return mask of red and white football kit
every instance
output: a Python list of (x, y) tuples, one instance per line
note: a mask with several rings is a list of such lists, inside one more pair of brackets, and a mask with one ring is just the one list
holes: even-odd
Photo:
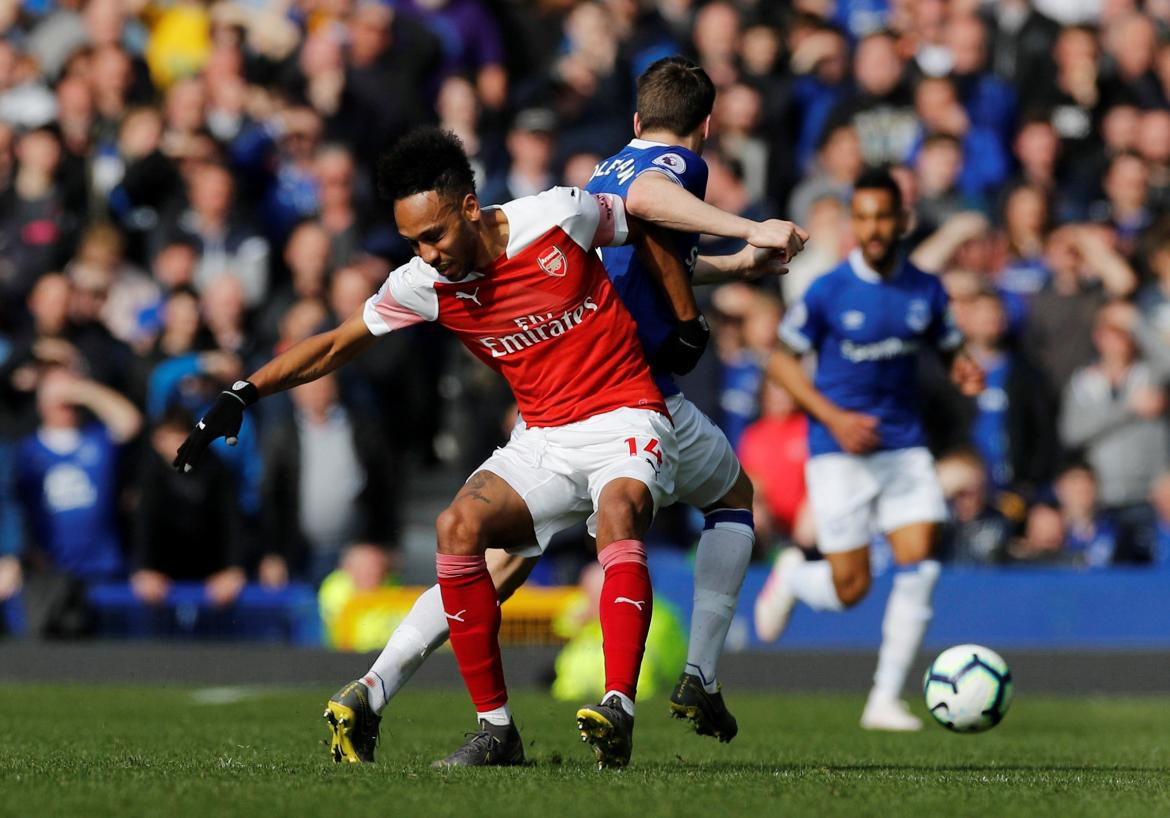
[[(474, 354), (508, 380), (523, 417), (508, 443), (479, 467), (500, 476), (524, 499), (533, 520), (537, 543), (519, 546), (519, 553), (539, 555), (555, 532), (587, 517), (591, 532), (596, 532), (596, 508), (604, 485), (627, 476), (647, 485), (656, 508), (671, 498), (677, 454), (674, 430), (642, 352), (633, 321), (611, 284), (595, 248), (625, 242), (628, 233), (621, 198), (586, 193), (576, 188), (557, 188), (501, 206), (510, 230), (506, 252), (484, 269), (452, 283), (418, 257), (391, 272), (382, 288), (365, 305), (364, 318), (371, 333), (380, 334), (424, 320), (437, 321), (452, 330)], [(438, 553), (438, 580), (455, 656), (480, 719), (510, 719), (498, 639), (500, 616), (496, 592), (482, 554), (463, 556)], [(607, 690), (632, 702), (652, 612), (652, 593), (643, 545), (635, 539), (608, 543), (598, 555), (605, 572), (601, 600)]]
[(664, 401), (649, 372), (632, 319), (610, 282), (595, 247), (625, 243), (628, 234), (621, 198), (586, 193), (576, 188), (560, 187), (501, 206), (510, 226), (507, 252), (485, 269), (452, 283), (418, 257), (391, 272), (382, 288), (366, 303), (364, 317), (371, 332), (378, 335), (423, 321), (436, 321), (455, 332), (469, 350), (508, 380), (523, 416), (506, 447), (499, 449), (479, 468), (499, 475), (526, 501), (534, 521), (537, 544), (516, 547), (516, 553), (539, 555), (554, 533), (589, 517), (591, 533), (595, 531), (593, 510), (603, 485), (618, 477), (632, 477), (647, 484), (656, 503), (667, 502), (673, 490), (676, 455), (675, 436)]

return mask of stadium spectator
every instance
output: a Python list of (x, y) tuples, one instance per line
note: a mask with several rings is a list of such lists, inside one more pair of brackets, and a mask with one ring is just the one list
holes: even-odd
[(967, 342), (967, 351), (985, 372), (985, 389), (975, 398), (964, 397), (951, 385), (948, 373), (924, 360), (924, 416), (928, 436), (935, 451), (945, 451), (970, 445), (980, 456), (992, 496), (1008, 491), (1030, 500), (1054, 475), (1059, 447), (1052, 421), (1057, 409), (1056, 397), (1043, 372), (1030, 361), (1026, 352), (1010, 344), (1007, 316), (1002, 301), (994, 291), (986, 290), (956, 300), (954, 311), (956, 323)]
[(232, 473), (213, 454), (191, 475), (180, 475), (170, 466), (191, 425), (191, 417), (181, 408), (173, 408), (150, 430), (149, 441), (136, 470), (137, 504), (133, 511), (129, 546), (130, 582), (134, 595), (147, 604), (156, 605), (164, 603), (171, 583), (178, 581), (203, 581), (209, 601), (216, 606), (226, 606), (235, 600), (245, 583), (246, 540)]
[(937, 464), (939, 479), (951, 515), (941, 526), (939, 537), (938, 556), (941, 561), (957, 564), (991, 565), (1005, 562), (1013, 527), (1012, 522), (999, 510), (990, 503), (986, 468), (977, 452), (972, 449), (959, 449), (940, 458)]
[[(35, 433), (19, 441), (16, 470), (17, 491), (32, 535), (25, 556), (24, 598), (31, 633), (80, 630), (82, 623), (56, 621), (61, 605), (75, 612), (77, 607), (64, 601), (75, 597), (77, 583), (90, 583), (123, 577), (125, 568), (117, 519), (120, 488), (118, 478), (120, 448), (138, 434), (142, 417), (131, 403), (115, 391), (96, 382), (82, 379), (62, 367), (50, 367), (40, 375), (36, 393), (39, 424)], [(92, 421), (83, 412), (92, 413)]]
[(1044, 249), (1051, 219), (1048, 200), (1044, 190), (1034, 185), (1023, 184), (1012, 189), (1006, 197), (1003, 208), (1004, 234), (1007, 257), (999, 273), (997, 281), (999, 287), (1015, 296), (1031, 296), (1045, 288), (1049, 281), (1050, 272), (1044, 260)]
[(1070, 561), (1078, 565), (1094, 568), (1106, 566), (1113, 562), (1117, 545), (1117, 531), (1113, 520), (1098, 507), (1098, 484), (1092, 469), (1085, 464), (1074, 463), (1061, 470), (1054, 483), (1053, 489), (1064, 523), (1065, 536), (1064, 551)]
[(945, 41), (952, 62), (951, 75), (956, 85), (959, 98), (972, 124), (988, 130), (999, 142), (998, 148), (1003, 151), (1012, 138), (1018, 111), (1018, 95), (1011, 84), (989, 70), (987, 25), (975, 15), (953, 10), (946, 24)]
[(354, 542), (371, 542), (387, 549), (396, 543), (397, 501), (393, 458), (376, 421), (342, 402), (336, 377), (328, 376), (293, 389), (291, 397), (295, 410), (292, 416), (270, 422), (264, 441), (265, 471), (263, 489), (265, 552), (260, 574), (308, 577), (316, 585), (337, 567), (344, 548)]
[(506, 138), (506, 146), (510, 164), (498, 172), (489, 175), (483, 187), (481, 201), (485, 204), (500, 204), (524, 196), (534, 195), (552, 186), (555, 181), (551, 167), (555, 149), (556, 116), (551, 110), (542, 108), (530, 108), (517, 113)]
[(1019, 88), (1034, 78), (1050, 76), (1054, 68), (1052, 51), (1060, 30), (1060, 25), (1037, 10), (1031, 0), (1001, 0), (993, 6), (984, 6), (992, 26), (991, 48), (992, 52), (991, 65), (998, 76)]
[(1061, 440), (1069, 449), (1082, 451), (1100, 482), (1101, 504), (1118, 522), (1118, 549), (1127, 560), (1150, 555), (1153, 517), (1148, 501), (1149, 487), (1167, 465), (1166, 395), (1156, 372), (1140, 358), (1131, 330), (1131, 313), (1125, 306), (1110, 304), (1099, 309), (1093, 325), (1092, 338), (1099, 355), (1097, 362), (1077, 370), (1066, 387), (1060, 419)]
[(842, 31), (822, 22), (817, 22), (810, 25), (804, 34), (800, 26), (794, 26), (790, 32), (800, 39), (790, 40), (791, 57), (788, 66), (796, 77), (793, 86), (794, 112), (797, 125), (795, 164), (798, 173), (804, 174), (812, 161), (814, 150), (821, 144), (827, 129), (826, 124), (835, 105), (847, 92), (850, 80), (848, 47)]
[(921, 123), (921, 132), (927, 142), (934, 135), (948, 135), (958, 142), (962, 156), (957, 185), (966, 196), (981, 202), (989, 191), (998, 189), (1007, 177), (1009, 169), (1006, 154), (998, 134), (986, 126), (974, 122), (961, 103), (956, 86), (951, 79), (940, 77), (925, 77), (919, 81), (914, 93), (915, 109)]
[(191, 206), (172, 217), (164, 228), (166, 239), (182, 238), (195, 244), (199, 251), (199, 260), (195, 272), (195, 287), (201, 291), (208, 287), (215, 278), (226, 276), (237, 278), (243, 285), (247, 304), (252, 308), (265, 300), (269, 285), (269, 246), (267, 241), (233, 212), (234, 182), (230, 171), (223, 165), (205, 164), (187, 179), (187, 195)]
[(1125, 298), (1132, 294), (1136, 286), (1136, 275), (1124, 258), (1112, 248), (1100, 228), (1083, 225), (1069, 225), (1051, 232), (1046, 245), (1045, 258), (1052, 277), (1049, 286), (1033, 298), (1024, 332), (1024, 343), (1058, 389), (1063, 389), (1075, 370), (1089, 363), (1095, 355), (1092, 330), (1097, 313), (1110, 299)]
[(56, 180), (61, 161), (61, 143), (55, 126), (44, 125), (19, 135), (15, 142), (16, 169), (12, 184), (0, 205), (0, 257), (3, 261), (5, 288), (14, 298), (23, 298), (31, 289), (36, 278), (47, 270), (60, 269), (72, 253), (77, 238), (73, 214), (66, 212), (63, 191)]
[(876, 165), (900, 162), (909, 154), (919, 128), (910, 92), (904, 80), (905, 67), (893, 33), (882, 31), (867, 35), (858, 43), (854, 59), (854, 77), (857, 83), (857, 92), (841, 101), (829, 118), (847, 117), (856, 125), (861, 139), (863, 154), (867, 164)]
[(827, 195), (833, 195), (843, 203), (847, 202), (853, 186), (863, 167), (859, 138), (856, 129), (851, 123), (845, 122), (825, 130), (817, 147), (816, 164), (812, 172), (801, 181), (793, 191), (788, 204), (788, 217), (800, 225), (808, 224), (813, 202)]

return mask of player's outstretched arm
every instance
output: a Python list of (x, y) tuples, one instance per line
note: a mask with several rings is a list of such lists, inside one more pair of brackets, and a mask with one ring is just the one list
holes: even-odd
[(224, 437), (229, 445), (235, 445), (243, 419), (244, 410), (262, 397), (314, 380), (335, 370), (358, 355), (376, 340), (359, 311), (335, 329), (309, 337), (277, 356), (254, 373), (248, 380), (238, 381), (228, 390), (222, 392), (179, 449), (173, 467), (182, 472), (190, 471), (210, 444), (219, 437)]
[(625, 196), (625, 206), (628, 214), (668, 229), (741, 239), (759, 248), (784, 251), (783, 260), (790, 261), (803, 247), (808, 238), (808, 233), (794, 223), (775, 219), (757, 222), (724, 211), (698, 198), (662, 173), (645, 171), (634, 179)]
[(710, 333), (705, 319), (698, 308), (686, 269), (678, 257), (663, 229), (634, 218), (629, 218), (629, 241), (633, 243), (641, 261), (664, 293), (677, 321), (676, 326), (654, 354), (653, 367), (677, 374), (686, 374), (696, 366), (708, 344)]
[(770, 355), (766, 371), (767, 377), (787, 390), (801, 407), (823, 423), (845, 451), (854, 454), (864, 454), (879, 446), (878, 419), (872, 416), (843, 409), (824, 396), (814, 385), (801, 363), (799, 354), (783, 347)]
[(768, 277), (776, 277), (786, 274), (788, 271), (780, 251), (758, 248), (748, 244), (741, 251), (731, 254), (698, 257), (691, 282), (695, 286), (720, 284), (736, 281), (753, 281)]

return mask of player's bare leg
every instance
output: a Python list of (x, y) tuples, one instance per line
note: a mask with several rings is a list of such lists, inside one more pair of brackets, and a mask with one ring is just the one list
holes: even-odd
[(860, 723), (868, 729), (908, 731), (921, 729), (921, 721), (909, 712), (901, 697), (907, 675), (921, 645), (923, 636), (932, 616), (932, 594), (939, 575), (939, 563), (931, 558), (938, 525), (929, 521), (905, 526), (887, 533), (898, 567), (888, 599), (882, 627), (883, 636), (873, 685)]
[(757, 634), (764, 641), (774, 641), (783, 633), (796, 602), (800, 601), (817, 611), (839, 611), (858, 603), (868, 591), (871, 582), (868, 545), (861, 545), (854, 549), (825, 555), (823, 560), (807, 561), (799, 548), (791, 547), (781, 553), (765, 586), (755, 603), (755, 623)]
[(522, 742), (512, 720), (498, 642), (500, 615), (496, 589), (487, 568), (485, 556), (488, 547), (526, 541), (531, 535), (533, 524), (526, 504), (504, 480), (491, 472), (481, 471), (473, 474), (447, 509), (438, 516), (436, 527), (438, 543), (437, 570), (445, 617), (448, 622), (452, 647), (475, 708), (480, 729), (459, 750), (435, 764), (442, 766), (514, 765), (524, 761)]
[(672, 716), (691, 720), (698, 734), (714, 736), (723, 742), (730, 742), (738, 732), (737, 722), (725, 705), (717, 679), (717, 665), (738, 602), (739, 592), (750, 561), (755, 540), (752, 516), (753, 489), (749, 477), (741, 470), (735, 484), (719, 501), (704, 509), (705, 526), (697, 547), (695, 562), (695, 588), (686, 666), (670, 696), (670, 708)]
[(636, 687), (652, 614), (653, 598), (642, 539), (653, 518), (653, 501), (648, 487), (639, 480), (623, 477), (610, 481), (602, 490), (597, 505), (598, 519), (597, 536), (598, 558), (605, 573), (599, 608), (605, 661), (605, 693), (600, 704), (584, 706), (577, 711), (577, 725), (583, 741), (593, 744), (599, 768), (627, 766), (631, 755)]

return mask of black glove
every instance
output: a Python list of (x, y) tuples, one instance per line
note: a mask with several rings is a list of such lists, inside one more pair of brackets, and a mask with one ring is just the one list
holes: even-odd
[(700, 315), (696, 318), (678, 323), (659, 348), (654, 364), (654, 369), (663, 370), (680, 375), (687, 374), (695, 368), (707, 346), (710, 338), (710, 330), (704, 317)]
[(225, 437), (229, 446), (236, 445), (245, 409), (255, 403), (260, 397), (257, 388), (249, 382), (241, 380), (236, 382), (229, 390), (222, 391), (204, 417), (197, 423), (195, 428), (180, 447), (172, 465), (177, 471), (188, 472), (195, 466), (203, 453), (216, 438)]

